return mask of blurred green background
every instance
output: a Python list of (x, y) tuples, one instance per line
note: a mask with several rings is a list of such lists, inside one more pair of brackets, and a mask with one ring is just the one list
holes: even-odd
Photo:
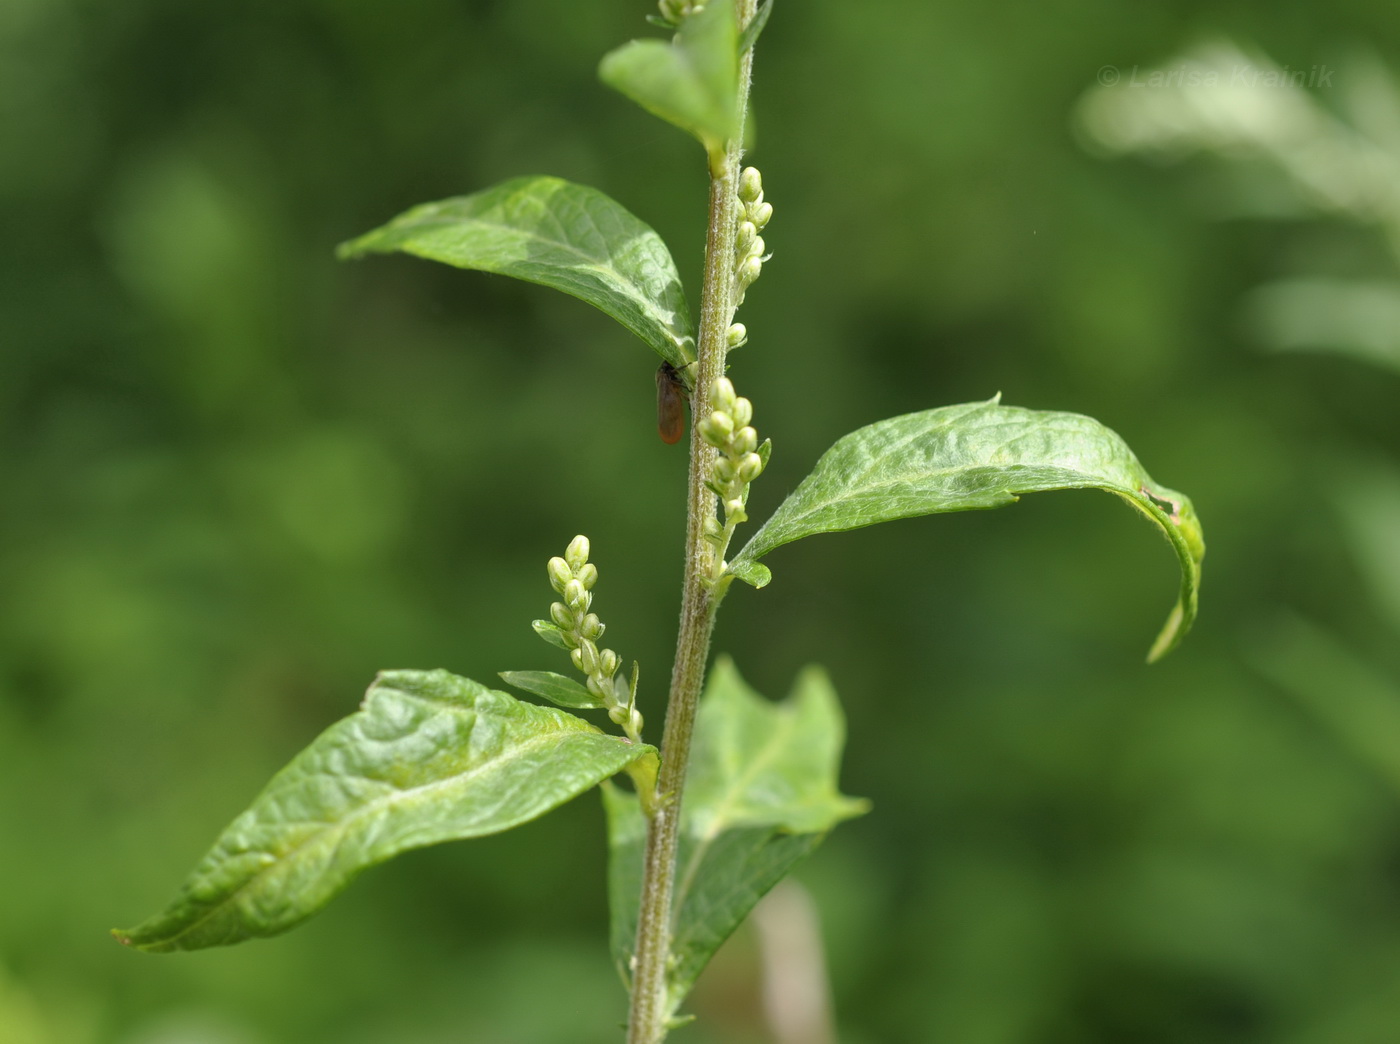
[[(1400, 1040), (1400, 218), (1400, 16), (1391, 0), (929, 5), (915, 0), (780, 2), (761, 43), (754, 106), (774, 256), (741, 314), (752, 334), (732, 373), (777, 449), (751, 506), (762, 518), (841, 433), (891, 414), (980, 398), (1094, 414), (1124, 435), (1157, 479), (1193, 495), (1209, 543), (1201, 623), (1184, 648), (1151, 670), (1140, 661), (1176, 590), (1172, 557), (1152, 531), (1110, 496), (1039, 495), (1005, 511), (917, 520), (799, 543), (772, 556), (773, 586), (731, 595), (715, 642), (760, 690), (777, 697), (812, 659), (829, 668), (851, 719), (843, 786), (876, 810), (835, 833), (799, 875), (820, 903), (842, 1040), (850, 1044), (1109, 1044), (1115, 1042), (1390, 1044)], [(553, 173), (603, 188), (663, 233), (695, 293), (706, 189), (700, 149), (596, 82), (598, 56), (645, 27), (646, 5), (521, 0), (0, 1), (0, 1044), (585, 1044), (617, 1040), (624, 999), (606, 955), (601, 809), (593, 796), (502, 837), (415, 853), (368, 873), (328, 910), (292, 935), (226, 950), (154, 959), (125, 951), (104, 934), (160, 907), (220, 828), (288, 757), (355, 704), (378, 668), (443, 666), (472, 677), (561, 664), (528, 628), (551, 600), (543, 566), (578, 531), (591, 537), (610, 640), (643, 665), (643, 701), (657, 701), (675, 634), (684, 456), (655, 437), (651, 353), (600, 313), (545, 289), (401, 258), (337, 265), (333, 246), (408, 207), (526, 173)], [(1203, 45), (1251, 68), (1334, 69), (1310, 91), (1151, 84)], [(770, 1040), (736, 997), (738, 952), (696, 994), (693, 1044)]]

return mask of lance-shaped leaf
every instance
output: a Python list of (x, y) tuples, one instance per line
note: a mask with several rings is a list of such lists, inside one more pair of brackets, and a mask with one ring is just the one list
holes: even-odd
[(599, 709), (607, 706), (602, 700), (573, 678), (546, 671), (508, 671), (499, 673), (502, 680), (514, 687), (549, 700), (559, 706), (571, 709)]
[(595, 189), (552, 177), (537, 176), (514, 179), (475, 194), (417, 206), (380, 228), (340, 246), (338, 256), (349, 259), (373, 252), (402, 252), (464, 268), (497, 273), (555, 288), (588, 302), (619, 321), (675, 367), (682, 368), (694, 360), (693, 329), (676, 267), (667, 247), (656, 232), (609, 197)]
[(754, 568), (758, 559), (782, 545), (813, 534), (854, 529), (894, 519), (946, 512), (994, 508), (1014, 503), (1022, 493), (1077, 488), (1097, 488), (1119, 495), (1162, 528), (1178, 557), (1181, 569), (1180, 598), (1147, 658), (1154, 661), (1178, 645), (1196, 616), (1201, 563), (1205, 548), (1200, 524), (1188, 497), (1155, 483), (1118, 434), (1091, 418), (1071, 413), (1036, 411), (1000, 405), (998, 400), (958, 405), (892, 418), (858, 430), (838, 440), (735, 558), (731, 571), (742, 580), (767, 582), (767, 573)]
[[(711, 671), (697, 717), (695, 741), (684, 798), (675, 894), (671, 968), (668, 977), (669, 1010), (674, 1013), (712, 955), (765, 894), (839, 822), (867, 811), (868, 803), (839, 794), (836, 780), (844, 738), (844, 722), (837, 698), (824, 672), (814, 666), (801, 673), (788, 700), (775, 705), (748, 688), (729, 659), (721, 658)], [(634, 947), (646, 827), (635, 796), (608, 785), (603, 791), (609, 821), (611, 929), (613, 956), (626, 980)]]
[(564, 711), (532, 705), (444, 671), (394, 671), (382, 673), (367, 693), (361, 710), (330, 727), (280, 771), (248, 808), (229, 825), (166, 910), (130, 930), (113, 932), (121, 942), (150, 952), (196, 949), (284, 932), (320, 909), (361, 871), (408, 849), (500, 832), (533, 819), (585, 791), (654, 749), (606, 734)]
[(598, 72), (603, 81), (660, 118), (675, 125), (697, 138), (712, 156), (722, 155), (726, 145), (738, 132), (738, 104), (739, 36), (732, 2), (714, 2), (686, 17), (672, 41), (634, 40), (604, 56)]

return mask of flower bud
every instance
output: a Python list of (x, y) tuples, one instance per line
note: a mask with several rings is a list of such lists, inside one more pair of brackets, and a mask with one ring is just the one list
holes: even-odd
[(575, 651), (579, 657), (575, 661), (577, 667), (587, 675), (597, 674), (600, 664), (598, 649), (592, 641), (585, 639), (580, 644), (579, 648)]
[(571, 660), (577, 670), (584, 671), (581, 648), (573, 648), (570, 653)]
[(705, 430), (701, 432), (711, 444), (721, 447), (729, 440), (732, 435), (734, 428), (733, 420), (728, 413), (717, 409), (707, 419)]
[(587, 537), (583, 535), (577, 535), (570, 543), (565, 552), (565, 559), (568, 565), (575, 574), (588, 562), (590, 547)]
[(578, 625), (578, 632), (585, 638), (596, 641), (602, 637), (605, 627), (596, 614), (588, 613)]
[(598, 576), (598, 571), (595, 565), (591, 563), (585, 563), (580, 570), (578, 570), (577, 577), (587, 590), (591, 590), (597, 582)]
[(712, 515), (705, 517), (703, 525), (704, 536), (712, 541), (720, 539), (723, 534), (723, 527), (717, 518)]
[(548, 561), (547, 570), (551, 585), (556, 592), (562, 593), (565, 584), (573, 577), (573, 573), (563, 558), (553, 557)]
[(752, 426), (745, 426), (736, 432), (731, 443), (733, 452), (741, 455), (754, 453), (757, 447), (757, 432)]
[(762, 237), (758, 236), (752, 242), (749, 252), (752, 256), (757, 257), (761, 260), (766, 256), (766, 243)]
[(753, 203), (761, 199), (762, 191), (761, 174), (755, 167), (749, 166), (744, 169), (739, 176), (738, 189), (739, 198), (746, 203)]
[(591, 675), (586, 678), (585, 685), (586, 689), (593, 695), (605, 701), (610, 701), (612, 693), (610, 684), (596, 675)]
[(555, 625), (565, 631), (572, 631), (576, 624), (576, 616), (567, 606), (559, 602), (553, 602), (550, 607), (550, 616)]
[(757, 237), (757, 229), (754, 223), (746, 220), (741, 222), (738, 226), (735, 249), (737, 256), (743, 257), (750, 253), (750, 248)]
[(746, 326), (742, 323), (734, 323), (729, 328), (727, 332), (727, 345), (731, 350), (740, 346), (747, 340), (747, 331)]
[(741, 427), (749, 425), (752, 419), (752, 402), (746, 398), (740, 396), (735, 402), (730, 412), (736, 426)]
[(731, 381), (725, 377), (720, 377), (714, 382), (712, 396), (716, 408), (728, 412), (733, 406), (736, 397), (734, 388)]
[(750, 483), (762, 473), (763, 467), (763, 462), (756, 452), (748, 452), (740, 460), (738, 466), (738, 475), (743, 482)]
[(758, 230), (762, 230), (767, 224), (771, 218), (773, 210), (771, 203), (765, 202), (756, 203), (748, 208), (749, 218)]
[(745, 289), (757, 279), (761, 272), (762, 262), (758, 256), (750, 255), (740, 266), (736, 276), (741, 288)]
[(620, 658), (614, 650), (609, 649), (605, 649), (600, 652), (599, 661), (600, 671), (603, 676), (612, 677), (616, 672), (621, 663)]
[(568, 607), (578, 612), (586, 612), (592, 599), (579, 579), (571, 579), (565, 586), (563, 593), (564, 600)]
[(734, 480), (736, 476), (736, 467), (734, 461), (727, 457), (720, 457), (714, 462), (713, 475), (718, 485), (726, 485)]

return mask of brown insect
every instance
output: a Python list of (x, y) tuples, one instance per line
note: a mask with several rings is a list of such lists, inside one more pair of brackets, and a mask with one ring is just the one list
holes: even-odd
[(674, 444), (680, 440), (685, 431), (684, 412), (684, 402), (687, 396), (686, 389), (679, 371), (668, 362), (663, 362), (656, 372), (657, 402), (657, 427), (660, 438), (667, 444)]

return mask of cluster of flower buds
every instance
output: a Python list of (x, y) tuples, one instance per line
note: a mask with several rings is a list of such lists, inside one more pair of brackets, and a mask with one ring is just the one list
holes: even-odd
[(563, 557), (550, 558), (547, 568), (550, 584), (563, 600), (551, 604), (550, 616), (568, 647), (573, 665), (586, 676), (586, 688), (608, 708), (610, 718), (634, 738), (641, 733), (642, 717), (635, 709), (635, 668), (632, 686), (617, 676), (622, 660), (613, 649), (600, 649), (597, 644), (606, 628), (597, 615), (591, 612), (592, 590), (598, 578), (597, 567), (589, 562), (589, 540), (580, 534), (570, 542)]
[(678, 26), (682, 20), (688, 16), (701, 10), (705, 5), (705, 0), (659, 0), (658, 4), (661, 20), (672, 26)]
[[(742, 171), (739, 178), (738, 195), (741, 209), (736, 238), (735, 304), (742, 304), (747, 289), (760, 275), (763, 263), (772, 255), (765, 254), (766, 244), (760, 233), (771, 219), (773, 207), (764, 200), (760, 171), (750, 166)], [(742, 344), (745, 334), (741, 333), (738, 340)], [(730, 336), (732, 341), (734, 337), (732, 326)]]
[(712, 465), (710, 488), (720, 497), (725, 513), (725, 525), (721, 526), (717, 519), (712, 517), (706, 522), (706, 536), (721, 549), (735, 525), (747, 519), (745, 508), (749, 485), (764, 469), (769, 443), (759, 447), (756, 430), (751, 426), (752, 404), (748, 399), (737, 396), (730, 379), (722, 377), (715, 381), (711, 397), (711, 413), (698, 422), (698, 428), (705, 441), (721, 452)]

